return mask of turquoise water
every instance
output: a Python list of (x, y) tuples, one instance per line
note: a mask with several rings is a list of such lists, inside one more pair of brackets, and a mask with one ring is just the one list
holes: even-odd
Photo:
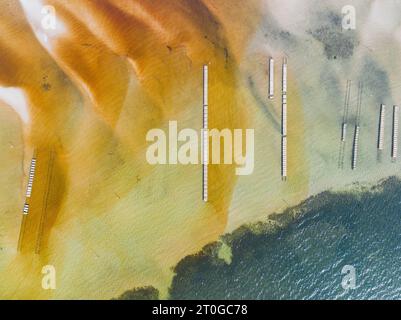
[[(308, 200), (297, 208), (290, 209), (274, 218), (280, 223), (285, 222), (286, 226), (273, 231), (269, 228), (257, 234), (246, 228), (241, 228), (226, 239), (232, 249), (232, 261), (229, 265), (217, 258), (218, 244), (213, 244), (204, 249), (202, 253), (183, 259), (175, 269), (177, 274), (173, 281), (170, 293), (172, 299), (401, 299), (401, 181), (391, 178), (383, 183), (371, 192), (352, 194), (327, 192)], [(341, 272), (345, 264), (355, 267), (355, 288), (345, 290), (341, 284), (344, 276)], [(296, 210), (303, 212), (295, 219), (291, 218)]]

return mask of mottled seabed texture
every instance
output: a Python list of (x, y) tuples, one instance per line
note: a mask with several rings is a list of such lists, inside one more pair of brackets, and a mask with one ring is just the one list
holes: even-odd
[[(395, 299), (401, 299), (401, 279), (399, 275), (401, 260), (401, 182), (392, 178), (384, 182), (377, 188), (356, 194), (326, 192), (307, 200), (299, 206), (291, 209), (275, 217), (268, 223), (241, 228), (223, 239), (231, 246), (231, 258), (227, 261), (218, 256), (222, 246), (221, 242), (206, 247), (200, 254), (186, 258), (179, 263), (175, 270), (177, 274), (174, 279), (169, 296), (174, 299)], [(344, 276), (341, 269), (347, 265), (352, 265), (356, 272), (356, 285), (354, 289), (345, 290), (341, 284)], [(270, 224), (275, 221), (275, 228)]]
[[(401, 2), (393, 0), (328, 1), (308, 0), (186, 0), (164, 1), (136, 0), (0, 0), (0, 299), (12, 299), (209, 298), (400, 298), (400, 200), (400, 161), (390, 161), (392, 105), (401, 103)], [(176, 120), (180, 128), (202, 129), (202, 67), (205, 63), (209, 65), (209, 128), (255, 129), (255, 169), (251, 176), (235, 176), (235, 165), (209, 165), (209, 202), (201, 200), (201, 165), (150, 165), (146, 160), (146, 133), (153, 128), (167, 129), (169, 120)], [(282, 183), (280, 173), (280, 154), (281, 146), (280, 63), (285, 56), (288, 62), (288, 180)], [(356, 122), (357, 82), (364, 83), (357, 169), (351, 171), (352, 129)], [(347, 136), (344, 151), (344, 169), (338, 169), (341, 127), (347, 78), (352, 80)], [(21, 222), (30, 162), (34, 154), (37, 162), (29, 215)], [(356, 288), (345, 292), (341, 286), (342, 265), (353, 265), (357, 273)], [(386, 104), (384, 149), (380, 157), (376, 154), (380, 103)], [(267, 99), (268, 59), (271, 55), (276, 61), (276, 88), (274, 101)], [(356, 29), (342, 30), (342, 7), (351, 4), (356, 11)], [(55, 266), (56, 290), (42, 289), (42, 268), (47, 265)], [(57, 19), (56, 29), (44, 29), (42, 8), (46, 5), (54, 6)]]

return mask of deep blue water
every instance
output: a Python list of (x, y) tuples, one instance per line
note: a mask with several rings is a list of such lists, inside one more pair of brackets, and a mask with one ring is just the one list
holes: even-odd
[[(217, 244), (211, 244), (198, 255), (185, 258), (175, 267), (176, 274), (170, 292), (171, 299), (401, 299), (401, 182), (394, 177), (381, 184), (375, 192), (368, 192), (355, 195), (344, 193), (324, 193), (308, 200), (297, 208), (290, 209), (274, 218), (278, 221), (284, 222), (285, 227), (256, 234), (245, 227), (226, 237), (233, 252), (231, 264), (227, 264), (216, 258)], [(342, 268), (347, 265), (355, 267), (355, 288), (346, 290), (342, 287)], [(303, 212), (295, 219), (291, 218), (295, 209)]]

